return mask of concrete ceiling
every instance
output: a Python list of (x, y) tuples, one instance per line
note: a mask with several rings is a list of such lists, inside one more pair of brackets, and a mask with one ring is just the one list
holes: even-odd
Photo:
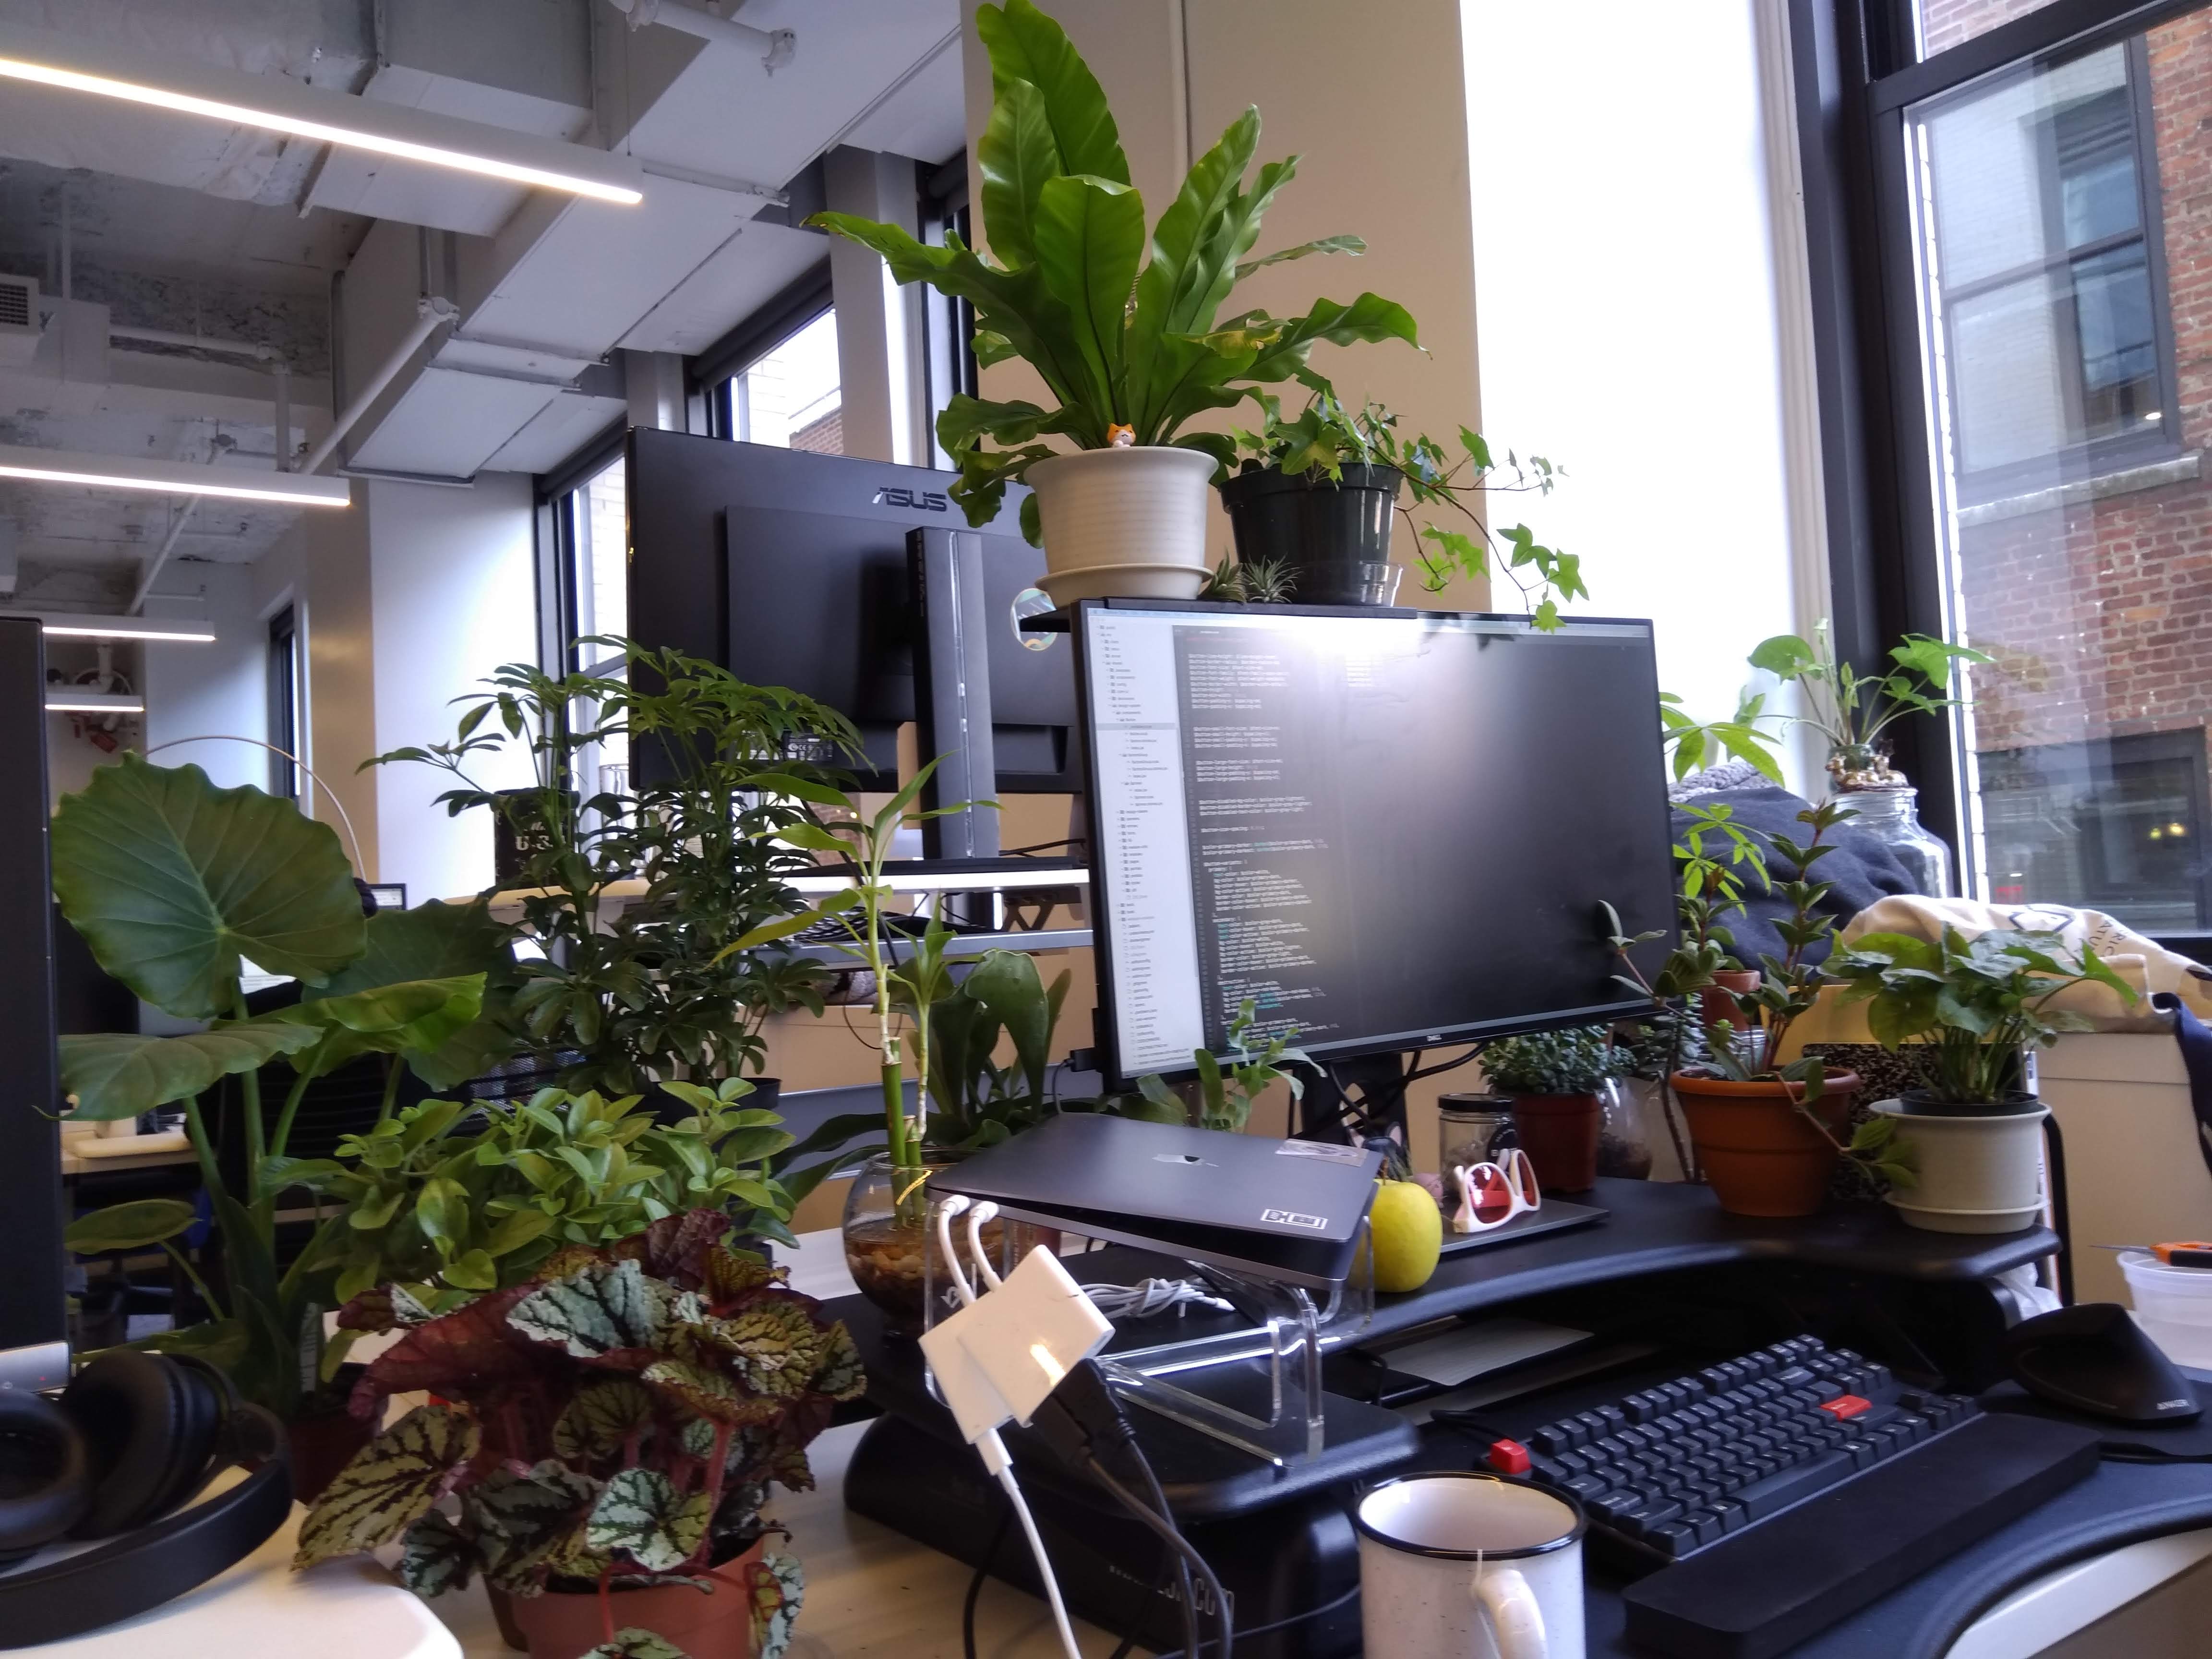
[[(772, 191), (838, 143), (943, 161), (963, 143), (957, 0), (744, 0), (744, 26), (797, 32), (795, 57), (771, 75), (745, 46), (659, 25), (636, 30), (602, 0), (0, 0), (0, 21), (108, 37), (131, 46), (633, 155), (648, 170), (647, 202), (629, 211), (49, 88), (12, 85), (0, 101), (0, 267), (58, 294), (66, 225), (72, 339), (119, 325), (274, 347), (294, 367), (295, 443), (328, 425), (334, 350), (341, 383), (357, 383), (381, 359), (376, 331), (404, 328), (422, 272), (463, 307), (459, 327), (410, 367), (349, 446), (353, 464), (400, 471), (544, 471), (620, 415), (605, 380), (613, 349), (693, 353), (826, 256), (818, 234), (755, 219)], [(265, 363), (103, 337), (100, 354), (40, 349), (37, 365), (0, 363), (0, 440), (33, 446), (266, 466), (276, 448)], [(116, 591), (167, 533), (171, 506), (161, 498), (21, 483), (0, 487), (0, 515), (16, 519), (26, 578)], [(251, 561), (283, 536), (297, 510), (205, 503), (177, 543), (178, 560)], [(348, 271), (347, 326), (333, 329), (332, 278)]]

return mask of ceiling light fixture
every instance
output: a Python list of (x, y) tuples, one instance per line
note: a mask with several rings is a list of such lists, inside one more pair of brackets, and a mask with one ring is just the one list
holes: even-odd
[(156, 618), (82, 613), (0, 611), (0, 620), (21, 619), (40, 622), (46, 635), (62, 637), (149, 641), (167, 643), (213, 643), (217, 636), (204, 622), (169, 622)]
[(145, 707), (143, 698), (120, 694), (91, 694), (71, 690), (50, 696), (43, 705), (47, 712), (87, 714), (144, 714)]
[(173, 56), (157, 57), (87, 36), (24, 26), (0, 26), (0, 77), (58, 88), (291, 135), (617, 204), (641, 202), (642, 170), (629, 157), (418, 108), (392, 104)]
[(0, 477), (149, 491), (178, 495), (198, 495), (311, 507), (343, 507), (350, 504), (350, 488), (345, 480), (276, 472), (260, 472), (149, 459), (141, 459), (15, 446), (0, 446)]

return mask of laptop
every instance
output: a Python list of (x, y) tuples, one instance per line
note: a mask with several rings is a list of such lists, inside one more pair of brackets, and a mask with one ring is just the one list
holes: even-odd
[(1261, 1279), (1322, 1289), (1341, 1281), (1350, 1273), (1382, 1159), (1380, 1152), (1332, 1144), (1273, 1139), (1085, 1113), (1062, 1113), (931, 1178), (933, 1192), (994, 1201), (1005, 1215), (1175, 1255)]

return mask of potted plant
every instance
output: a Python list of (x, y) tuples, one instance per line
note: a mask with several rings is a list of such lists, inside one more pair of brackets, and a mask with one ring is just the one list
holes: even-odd
[[(621, 673), (548, 675), (525, 663), (501, 667), (464, 708), (453, 741), (390, 751), (370, 763), (427, 763), (449, 774), (455, 785), (439, 798), (453, 815), (481, 806), (507, 826), (521, 865), (511, 884), (523, 913), (508, 937), (531, 947), (505, 1015), (514, 1042), (574, 1091), (653, 1095), (671, 1080), (711, 1083), (757, 1071), (765, 1051), (760, 1028), (773, 1012), (822, 1006), (820, 974), (811, 962), (769, 947), (726, 951), (726, 943), (797, 908), (784, 878), (810, 863), (772, 833), (811, 817), (805, 791), (836, 777), (821, 762), (857, 751), (857, 738), (842, 714), (793, 691), (751, 686), (713, 663), (609, 637), (581, 641), (620, 655)], [(636, 763), (622, 772), (599, 771), (604, 787), (586, 795), (573, 787), (596, 753), (625, 749)], [(536, 781), (526, 789), (489, 788), (476, 773), (526, 760)], [(761, 1079), (757, 1106), (773, 1105), (775, 1080)], [(607, 894), (617, 882), (635, 884), (618, 902)]]
[(1215, 1054), (1205, 1048), (1193, 1051), (1196, 1079), (1177, 1090), (1155, 1073), (1139, 1078), (1137, 1098), (1121, 1104), (1129, 1115), (1231, 1133), (1243, 1133), (1258, 1098), (1278, 1080), (1285, 1083), (1294, 1103), (1303, 1097), (1304, 1081), (1287, 1066), (1312, 1063), (1306, 1054), (1294, 1046), (1297, 1027), (1285, 1024), (1259, 1042), (1254, 1039), (1259, 1024), (1255, 1000), (1246, 999), (1229, 1024), (1225, 1036), (1232, 1056), (1226, 1072)]
[[(663, 1123), (634, 1096), (611, 1101), (549, 1089), (515, 1106), (489, 1104), (473, 1110), (451, 1100), (425, 1100), (340, 1143), (334, 1158), (293, 1164), (288, 1178), (340, 1203), (345, 1224), (319, 1241), (315, 1267), (331, 1271), (336, 1297), (358, 1311), (368, 1291), (386, 1290), (392, 1301), (442, 1314), (473, 1296), (528, 1280), (561, 1248), (605, 1245), (640, 1233), (654, 1222), (691, 1209), (713, 1208), (731, 1218), (740, 1237), (790, 1243), (791, 1199), (766, 1164), (793, 1142), (774, 1113), (743, 1105), (750, 1085), (731, 1079), (713, 1090), (679, 1083), (668, 1087), (692, 1109), (690, 1117)], [(389, 1325), (349, 1323), (340, 1339)]]
[(416, 1323), (368, 1368), (352, 1394), (355, 1413), (374, 1421), (392, 1395), (427, 1390), (435, 1397), (386, 1429), (338, 1474), (301, 1526), (296, 1567), (399, 1543), (401, 1578), (425, 1598), (462, 1588), (477, 1576), (503, 1600), (533, 1659), (777, 1658), (787, 1644), (802, 1583), (798, 1563), (765, 1549), (773, 1525), (761, 1510), (772, 1481), (798, 1491), (811, 1485), (804, 1448), (827, 1425), (834, 1401), (857, 1396), (866, 1383), (850, 1335), (755, 1256), (729, 1248), (727, 1217), (695, 1210), (661, 1219), (637, 1237), (603, 1249), (565, 1248), (543, 1261), (537, 1278)]
[[(1398, 582), (1389, 549), (1394, 517), (1402, 514), (1417, 533), (1421, 586), (1439, 592), (1456, 573), (1487, 580), (1494, 553), (1503, 553), (1498, 565), (1521, 590), (1540, 628), (1558, 627), (1557, 598), (1587, 597), (1577, 558), (1540, 545), (1524, 525), (1493, 534), (1474, 503), (1478, 494), (1550, 490), (1559, 471), (1543, 458), (1509, 455), (1501, 467), (1481, 435), (1462, 427), (1452, 451), (1426, 435), (1401, 440), (1395, 414), (1372, 402), (1355, 415), (1346, 410), (1327, 381), (1310, 370), (1298, 378), (1316, 389), (1296, 418), (1285, 420), (1279, 398), (1264, 391), (1253, 393), (1263, 414), (1261, 430), (1236, 434), (1238, 470), (1218, 483), (1236, 538), (1240, 567), (1281, 566), (1297, 603), (1381, 605), (1392, 602)], [(1449, 508), (1465, 520), (1465, 531), (1417, 522), (1413, 507)], [(1522, 572), (1537, 579), (1533, 592)]]
[(1599, 1096), (1623, 1070), (1624, 1060), (1612, 1043), (1609, 1029), (1601, 1025), (1559, 1030), (1496, 1040), (1482, 1049), (1481, 1063), (1491, 1088), (1511, 1097), (1516, 1133), (1535, 1170), (1540, 1189), (1547, 1194), (1583, 1192), (1593, 1187), (1596, 1175), (1604, 1105)]
[(1357, 238), (1329, 236), (1252, 258), (1266, 208), (1295, 173), (1295, 158), (1252, 169), (1261, 128), (1257, 109), (1248, 109), (1192, 167), (1176, 200), (1150, 228), (1103, 90), (1057, 24), (1028, 0), (980, 7), (975, 23), (992, 64), (994, 102), (975, 156), (991, 257), (969, 250), (955, 234), (930, 246), (898, 227), (833, 212), (808, 221), (878, 252), (898, 283), (924, 282), (975, 308), (979, 364), (1024, 358), (1042, 378), (1051, 402), (988, 401), (957, 393), (938, 420), (938, 439), (961, 473), (950, 492), (977, 527), (996, 517), (1010, 483), (1031, 486), (1021, 510), (1024, 534), (1044, 547), (1048, 569), (1041, 584), (1057, 604), (1112, 594), (1188, 599), (1207, 580), (1204, 538), (1206, 488), (1231, 453), (1226, 435), (1184, 433), (1194, 416), (1236, 404), (1249, 387), (1279, 383), (1300, 373), (1316, 342), (1417, 341), (1414, 320), (1400, 305), (1366, 293), (1347, 304), (1322, 300), (1299, 318), (1220, 313), (1237, 283), (1259, 267), (1314, 254), (1358, 252)]
[[(111, 1121), (181, 1101), (219, 1240), (214, 1282), (197, 1273), (173, 1243), (197, 1221), (194, 1204), (161, 1198), (120, 1205), (77, 1219), (65, 1237), (70, 1249), (84, 1253), (163, 1247), (191, 1278), (214, 1317), (150, 1339), (147, 1346), (195, 1355), (227, 1370), (244, 1396), (284, 1420), (294, 1435), (295, 1485), (304, 1498), (330, 1466), (323, 1430), (345, 1425), (331, 1392), (321, 1316), (335, 1304), (327, 1269), (315, 1264), (343, 1218), (325, 1219), (305, 1254), (279, 1267), (277, 1196), (295, 1183), (287, 1146), (301, 1100), (313, 1081), (365, 1054), (385, 1054), (433, 1079), (469, 1076), (500, 1043), (481, 1018), (487, 978), (501, 966), (467, 907), (426, 906), (417, 912), (368, 915), (335, 833), (285, 802), (252, 788), (216, 789), (198, 767), (161, 768), (128, 754), (62, 801), (52, 824), (52, 876), (60, 908), (104, 969), (155, 1007), (204, 1029), (185, 1035), (95, 1034), (61, 1039), (62, 1084), (75, 1118)], [(300, 979), (308, 994), (297, 1006), (249, 1016), (240, 979), (244, 960)], [(224, 1174), (211, 1119), (211, 1091), (234, 1077), (242, 1109), (243, 1180)], [(264, 1111), (263, 1070), (283, 1059), (292, 1076), (273, 1124)]]
[(2010, 1232), (2031, 1224), (2042, 1212), (2041, 1124), (2049, 1112), (2027, 1087), (2026, 1052), (2051, 1044), (2062, 1030), (2089, 1029), (2088, 1019), (2048, 1005), (2069, 988), (2090, 981), (2107, 986), (2131, 1006), (2136, 993), (2086, 945), (2077, 963), (2057, 933), (1990, 931), (1970, 940), (1948, 926), (1938, 941), (1893, 933), (1869, 933), (1838, 956), (1829, 972), (1844, 985), (1844, 1001), (1865, 1004), (1869, 1030), (1885, 1048), (1910, 1054), (1924, 1084), (1873, 1109), (1895, 1124), (1898, 1140), (1912, 1153), (1918, 1179), (1908, 1194), (1891, 1193), (1888, 1200), (1907, 1223), (1932, 1231)]
[[(1778, 925), (1786, 955), (1763, 958), (1757, 987), (1740, 994), (1717, 993), (1745, 1018), (1741, 1030), (1726, 1018), (1705, 1021), (1705, 1059), (1668, 1079), (1686, 1120), (1695, 1158), (1723, 1210), (1768, 1218), (1809, 1215), (1820, 1207), (1838, 1158), (1847, 1155), (1895, 1185), (1911, 1180), (1910, 1167), (1898, 1154), (1891, 1120), (1876, 1116), (1846, 1133), (1859, 1079), (1851, 1073), (1831, 1073), (1816, 1055), (1782, 1060), (1791, 1026), (1812, 1007), (1826, 976), (1807, 953), (1828, 939), (1834, 923), (1816, 908), (1830, 885), (1813, 877), (1819, 860), (1833, 848), (1827, 834), (1852, 815), (1848, 806), (1833, 800), (1796, 815), (1812, 832), (1803, 843), (1776, 835), (1767, 856), (1778, 855), (1792, 872), (1779, 886), (1793, 913)], [(1620, 938), (1616, 919), (1612, 945), (1624, 966), (1623, 981), (1641, 989), (1663, 1012), (1681, 998), (1698, 1002), (1726, 954), (1717, 939), (1686, 937), (1656, 976), (1646, 976), (1630, 953), (1658, 935)]]

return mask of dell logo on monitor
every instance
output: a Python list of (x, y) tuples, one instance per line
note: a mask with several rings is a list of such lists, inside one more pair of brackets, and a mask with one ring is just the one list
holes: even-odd
[(944, 493), (934, 491), (915, 491), (901, 486), (884, 486), (878, 489), (872, 499), (874, 504), (926, 510), (942, 513), (948, 510), (948, 500)]

